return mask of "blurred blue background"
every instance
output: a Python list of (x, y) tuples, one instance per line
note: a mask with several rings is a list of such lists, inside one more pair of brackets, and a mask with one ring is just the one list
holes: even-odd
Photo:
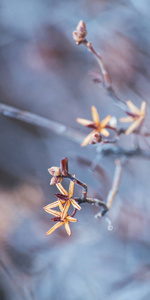
[[(45, 234), (52, 225), (51, 216), (42, 211), (44, 206), (55, 200), (56, 187), (49, 187), (50, 176), (46, 170), (52, 166), (58, 166), (61, 159), (67, 156), (69, 161), (69, 169), (71, 173), (75, 172), (76, 176), (88, 184), (90, 196), (106, 199), (109, 190), (111, 186), (114, 170), (114, 157), (104, 157), (93, 174), (89, 168), (96, 155), (95, 147), (81, 148), (79, 144), (40, 127), (34, 126), (0, 115), (0, 243), (1, 247), (0, 300), (20, 300), (25, 299), (48, 300), (52, 299), (71, 300), (101, 300), (150, 300), (150, 237), (149, 233), (150, 221), (150, 190), (149, 186), (150, 168), (150, 161), (139, 157), (130, 158), (124, 167), (118, 194), (108, 215), (113, 224), (113, 231), (108, 231), (105, 218), (98, 220), (93, 217), (98, 211), (97, 207), (83, 204), (82, 211), (77, 213), (78, 224), (71, 224), (72, 236), (68, 237), (63, 226), (50, 236), (46, 237)], [(98, 66), (91, 54), (82, 46), (77, 47), (72, 38), (72, 32), (76, 27), (79, 20), (84, 20), (87, 26), (88, 38), (102, 56), (111, 76), (114, 88), (123, 100), (131, 99), (139, 108), (143, 98), (147, 103), (147, 119), (145, 123), (145, 130), (150, 131), (149, 119), (150, 71), (150, 26), (149, 22), (150, 8), (149, 1), (85, 0), (75, 1), (43, 0), (1, 0), (0, 15), (0, 102), (25, 110), (64, 124), (87, 134), (88, 131), (75, 122), (77, 117), (91, 119), (91, 104), (96, 106), (102, 119), (109, 114), (119, 117), (124, 116), (99, 84), (94, 84), (90, 72), (99, 72)], [(128, 149), (134, 146), (131, 136), (121, 138), (120, 145)], [(148, 150), (149, 141), (141, 137), (139, 141), (141, 148)]]

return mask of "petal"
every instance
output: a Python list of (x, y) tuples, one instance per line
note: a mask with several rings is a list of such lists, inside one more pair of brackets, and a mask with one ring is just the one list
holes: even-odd
[(75, 120), (82, 125), (85, 126), (89, 125), (94, 122), (91, 121), (86, 119), (78, 118)]
[(139, 126), (143, 119), (142, 117), (137, 119), (136, 120), (127, 130), (126, 129), (125, 135), (129, 135), (131, 133)]
[(77, 219), (69, 216), (68, 215), (66, 219), (70, 222), (77, 222)]
[[(72, 181), (71, 180), (69, 187), (69, 198), (73, 198), (72, 197), (74, 193), (74, 187), (75, 183)], [(74, 177), (75, 177), (75, 174), (71, 175)]]
[(64, 195), (68, 195), (68, 193), (61, 184), (62, 183), (59, 183), (55, 185), (57, 186), (57, 187), (60, 192)]
[(46, 234), (47, 235), (49, 235), (53, 232), (58, 228), (64, 224), (64, 222), (59, 222), (55, 224)]
[(46, 208), (43, 209), (48, 213), (53, 215), (57, 217), (60, 217), (61, 216), (61, 212), (50, 209)]
[(109, 132), (104, 128), (101, 130), (100, 129), (100, 133), (105, 136), (108, 137), (109, 136)]
[(81, 210), (81, 206), (73, 199), (70, 199), (71, 203), (76, 209)]
[(82, 146), (86, 146), (91, 140), (92, 136), (95, 131), (96, 130), (93, 131), (88, 135), (86, 137), (83, 141), (81, 145)]
[(134, 118), (130, 116), (125, 117), (121, 118), (118, 120), (121, 122), (133, 122), (134, 120)]
[(67, 202), (66, 201), (58, 200), (60, 211), (62, 212), (64, 208), (63, 204)]
[(91, 107), (93, 120), (96, 125), (100, 124), (100, 120), (99, 115), (95, 106), (93, 106)]
[(71, 233), (70, 226), (69, 227), (69, 222), (67, 221), (65, 221), (65, 228), (67, 232), (67, 233), (70, 237)]
[(111, 119), (111, 115), (108, 115), (107, 117), (102, 120), (100, 124), (101, 128), (103, 127), (107, 127), (106, 126), (110, 120)]
[[(59, 201), (54, 201), (56, 202), (51, 203), (44, 207), (42, 208), (46, 209), (44, 208), (49, 209), (59, 206)], [(65, 201), (62, 201), (62, 203), (65, 203)]]
[(140, 115), (140, 110), (129, 100), (126, 101), (126, 102), (129, 109), (135, 114)]
[(61, 217), (62, 220), (65, 219), (65, 218), (67, 214), (71, 203), (70, 200), (68, 200), (65, 205), (62, 212)]
[(146, 102), (144, 100), (141, 105), (141, 113), (144, 117), (145, 113), (146, 107)]

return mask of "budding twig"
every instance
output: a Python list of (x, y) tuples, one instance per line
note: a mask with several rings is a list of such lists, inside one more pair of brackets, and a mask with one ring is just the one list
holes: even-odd
[(83, 21), (79, 21), (78, 25), (77, 26), (76, 31), (73, 32), (73, 37), (76, 42), (77, 46), (78, 45), (82, 44), (86, 46), (94, 56), (96, 59), (99, 65), (101, 72), (103, 80), (103, 84), (109, 96), (114, 100), (115, 104), (119, 106), (122, 110), (126, 111), (127, 108), (126, 103), (126, 102), (116, 95), (116, 93), (113, 88), (112, 85), (109, 74), (105, 66), (102, 58), (97, 52), (92, 45), (91, 42), (87, 41), (86, 37), (85, 39), (87, 33), (85, 24)]

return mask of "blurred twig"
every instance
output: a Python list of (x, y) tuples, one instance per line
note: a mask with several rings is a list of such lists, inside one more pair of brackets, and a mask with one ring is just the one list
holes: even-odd
[(73, 142), (81, 143), (84, 137), (84, 135), (77, 131), (58, 122), (53, 121), (30, 112), (18, 109), (11, 106), (0, 103), (0, 114), (4, 115), (4, 116), (19, 120), (33, 125), (43, 127), (51, 130), (57, 134), (68, 138), (71, 140), (75, 141)]
[(104, 208), (97, 214), (96, 215), (95, 217), (100, 217), (104, 215), (110, 208), (113, 202), (115, 196), (118, 190), (119, 185), (121, 177), (122, 169), (121, 163), (120, 160), (117, 159), (116, 162), (116, 167), (114, 175), (114, 177), (111, 190), (109, 191), (106, 202), (106, 207), (102, 207)]

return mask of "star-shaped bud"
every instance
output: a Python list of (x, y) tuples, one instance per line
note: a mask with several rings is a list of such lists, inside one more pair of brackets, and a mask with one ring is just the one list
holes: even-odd
[[(63, 210), (61, 216), (61, 220), (63, 220), (67, 214), (70, 206), (72, 203), (72, 206), (78, 210), (81, 210), (81, 206), (72, 198), (74, 193), (74, 184), (76, 184), (72, 181), (71, 180), (69, 187), (69, 192), (67, 192), (64, 188), (61, 183), (56, 184), (57, 187), (60, 192), (60, 194), (58, 193), (56, 193), (56, 198), (57, 196), (58, 200), (52, 203), (51, 203), (44, 207), (44, 210), (48, 212), (53, 210), (51, 209), (60, 206), (60, 202), (63, 206), (64, 203)], [(75, 177), (75, 174), (74, 174), (71, 176)]]
[(46, 208), (46, 207), (44, 208), (47, 213), (48, 211), (48, 213), (53, 215), (54, 216), (53, 221), (58, 221), (46, 234), (46, 235), (50, 235), (53, 232), (58, 228), (63, 225), (65, 225), (65, 229), (66, 229), (68, 235), (71, 235), (71, 231), (70, 229), (69, 222), (77, 222), (77, 219), (76, 219), (72, 217), (67, 214), (66, 214), (64, 218), (62, 220), (62, 215), (64, 208), (62, 202), (63, 201), (58, 200), (60, 211), (57, 211), (50, 208)]
[(99, 115), (95, 106), (92, 106), (91, 109), (92, 113), (93, 121), (87, 120), (88, 119), (77, 118), (77, 122), (84, 126), (85, 126), (89, 128), (93, 129), (91, 133), (85, 138), (81, 145), (82, 146), (86, 146), (87, 144), (92, 142), (92, 139), (94, 135), (98, 133), (103, 135), (107, 137), (109, 136), (109, 133), (106, 127), (110, 120), (111, 116), (109, 115), (104, 119), (100, 122), (100, 120)]
[(142, 102), (141, 107), (140, 109), (135, 106), (129, 99), (126, 103), (128, 107), (130, 110), (130, 112), (125, 112), (129, 115), (128, 116), (120, 119), (121, 122), (132, 122), (132, 123), (129, 127), (125, 132), (126, 135), (128, 135), (134, 131), (137, 128), (141, 125), (144, 120), (146, 112), (146, 102), (144, 101)]
[[(72, 206), (78, 210), (81, 210), (81, 206), (72, 198), (74, 193), (74, 184), (76, 184), (72, 181), (71, 180), (69, 187), (69, 191), (68, 193), (60, 183), (56, 184), (56, 185), (59, 190), (61, 194), (56, 194), (57, 198), (61, 200), (65, 200), (66, 202), (64, 206), (64, 208), (62, 214), (62, 219), (64, 218), (68, 211), (71, 204), (72, 204)], [(73, 177), (75, 177), (75, 174), (73, 174)]]

